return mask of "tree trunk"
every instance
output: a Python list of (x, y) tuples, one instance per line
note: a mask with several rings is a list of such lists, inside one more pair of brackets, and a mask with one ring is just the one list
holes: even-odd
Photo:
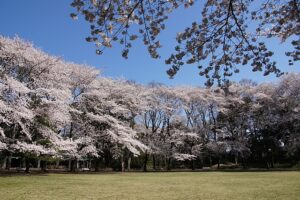
[(37, 168), (40, 169), (41, 167), (41, 160), (39, 158), (37, 161)]
[(60, 168), (59, 167), (60, 161), (58, 159), (56, 162), (56, 169)]
[(171, 169), (171, 158), (172, 157), (168, 158), (167, 167), (167, 171), (170, 171)]
[(1, 167), (2, 169), (6, 169), (7, 158), (9, 157), (5, 156)]
[(71, 171), (71, 168), (72, 160), (70, 160), (72, 159), (68, 160), (68, 170)]
[(152, 155), (153, 163), (153, 170), (156, 170), (156, 162), (155, 155)]
[(9, 171), (11, 167), (11, 161), (12, 157), (10, 152), (7, 157), (6, 167), (6, 171), (7, 169)]
[(40, 161), (41, 165), (40, 163), (41, 167), (41, 171), (46, 172), (47, 172), (47, 161), (44, 160)]
[(95, 172), (99, 172), (99, 170), (100, 160), (96, 158), (95, 161)]
[(111, 166), (111, 156), (109, 152), (107, 151), (106, 150), (104, 157), (104, 162), (105, 168), (107, 168)]
[(130, 171), (131, 169), (131, 155), (129, 155), (127, 163), (127, 171)]
[(191, 160), (191, 169), (194, 170), (195, 170), (195, 164), (194, 160)]
[[(10, 152), (8, 152), (8, 156), (6, 166), (6, 170), (8, 170), (9, 171), (11, 167), (11, 165), (12, 153)], [(11, 138), (12, 139), (14, 140), (15, 139), (16, 131), (16, 124), (14, 124), (13, 127)]]
[(77, 159), (73, 159), (75, 160), (71, 160), (71, 167), (70, 172), (75, 172), (77, 167)]
[(19, 167), (22, 168), (26, 168), (26, 159), (27, 161), (26, 157), (24, 157), (20, 160), (20, 164)]
[(88, 167), (91, 171), (92, 163), (91, 158), (88, 163)]
[(235, 165), (238, 165), (238, 154), (236, 154), (235, 157)]
[(268, 161), (266, 161), (266, 168), (269, 169), (270, 167), (270, 165)]
[(202, 169), (204, 165), (204, 163), (203, 156), (200, 156), (200, 168)]
[(121, 171), (124, 172), (125, 172), (125, 167), (124, 154), (122, 154), (121, 159)]
[(25, 173), (29, 173), (30, 171), (29, 172), (30, 168), (30, 159), (29, 158), (25, 158)]
[(147, 172), (147, 165), (148, 159), (148, 155), (149, 154), (145, 153), (145, 156), (143, 170), (145, 172)]
[(244, 157), (242, 157), (242, 164), (244, 169), (246, 169), (247, 165), (246, 167), (246, 162)]
[(272, 150), (271, 155), (271, 168), (274, 168), (274, 154)]
[(162, 167), (161, 166), (161, 159), (162, 158), (158, 157), (156, 165), (157, 166), (160, 171)]
[(220, 166), (220, 156), (218, 156), (218, 165), (217, 167), (219, 170)]

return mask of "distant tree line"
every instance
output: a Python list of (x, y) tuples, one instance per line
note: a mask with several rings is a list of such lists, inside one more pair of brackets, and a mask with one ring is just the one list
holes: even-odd
[(196, 169), (213, 166), (252, 167), (262, 167), (291, 166), (299, 162), (300, 158), (300, 74), (291, 73), (282, 77), (278, 82), (257, 84), (249, 80), (244, 80), (237, 83), (231, 82), (226, 91), (217, 87), (206, 88), (186, 86), (171, 87), (156, 83), (152, 83), (146, 86), (125, 80), (115, 80), (99, 76), (99, 71), (89, 66), (66, 62), (57, 57), (50, 56), (36, 48), (32, 44), (17, 38), (11, 39), (0, 36), (0, 162), (2, 168), (10, 170), (13, 156), (19, 158), (28, 173), (32, 165), (46, 171), (48, 163), (63, 163), (71, 171), (78, 171), (79, 163), (85, 161), (88, 167), (97, 171), (103, 168), (112, 168), (123, 171), (133, 169), (150, 170), (170, 170), (176, 168), (185, 168)]

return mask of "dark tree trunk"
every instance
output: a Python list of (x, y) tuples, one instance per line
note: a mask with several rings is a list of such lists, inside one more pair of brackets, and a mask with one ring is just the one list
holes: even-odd
[(73, 160), (69, 159), (68, 162), (68, 171), (71, 171), (71, 161)]
[(58, 169), (60, 164), (60, 161), (58, 160), (57, 159), (55, 168)]
[(71, 160), (71, 167), (70, 172), (75, 172), (77, 168), (76, 164), (77, 166), (77, 159), (73, 159), (75, 160)]
[[(133, 156), (131, 152), (129, 150), (128, 154), (127, 167), (127, 171), (130, 171), (131, 169), (131, 162), (132, 156)], [(132, 117), (130, 123), (130, 128), (134, 129), (135, 124), (135, 120), (134, 120), (136, 116), (136, 114), (132, 112), (131, 115), (132, 113)]]
[(104, 163), (106, 168), (108, 168), (110, 166), (112, 157), (111, 156), (110, 152), (107, 150), (105, 150), (104, 157)]
[(127, 163), (127, 171), (130, 171), (131, 169), (131, 155), (129, 155)]
[(22, 168), (26, 168), (26, 157), (22, 157), (24, 158), (20, 159), (20, 163), (19, 167)]
[(25, 173), (29, 173), (30, 171), (30, 159), (29, 158), (25, 158)]
[[(9, 171), (11, 167), (11, 165), (12, 153), (10, 152), (8, 152), (8, 156), (6, 166), (6, 170), (8, 170)], [(16, 129), (17, 127), (15, 123), (13, 126), (12, 134), (11, 135), (11, 139), (13, 139), (14, 141), (16, 133)]]
[(167, 166), (167, 170), (170, 171), (171, 169), (171, 158), (168, 158)]
[(37, 168), (40, 169), (41, 167), (41, 160), (39, 158), (37, 161)]
[(268, 161), (266, 161), (266, 168), (269, 169), (270, 167), (270, 165)]
[(202, 156), (200, 158), (200, 168), (202, 169), (204, 165), (204, 160)]
[(193, 160), (191, 160), (191, 169), (194, 170), (195, 170), (195, 161)]
[(124, 172), (125, 172), (125, 166), (124, 153), (123, 154), (121, 157), (121, 171)]
[(236, 154), (235, 157), (235, 165), (238, 165), (238, 154)]
[(274, 168), (274, 153), (272, 149), (271, 154), (271, 168)]
[(41, 171), (46, 172), (47, 172), (47, 161), (43, 160), (41, 162)]
[(245, 158), (243, 156), (242, 158), (242, 164), (244, 169), (246, 169), (247, 165), (246, 164)]
[(153, 170), (156, 170), (156, 162), (155, 155), (152, 155), (153, 163)]
[(157, 160), (156, 165), (157, 166), (160, 171), (162, 167), (161, 164), (161, 159), (160, 156)]
[(9, 171), (11, 167), (11, 160), (12, 158), (11, 153), (8, 153), (6, 164), (6, 170), (8, 170)]
[(1, 167), (2, 169), (6, 169), (7, 160), (7, 156), (5, 156), (3, 160), (2, 166)]
[(148, 159), (148, 155), (149, 154), (145, 153), (144, 163), (143, 170), (145, 172), (147, 172), (147, 165)]
[(95, 159), (95, 172), (99, 172), (100, 164), (100, 160), (99, 159)]

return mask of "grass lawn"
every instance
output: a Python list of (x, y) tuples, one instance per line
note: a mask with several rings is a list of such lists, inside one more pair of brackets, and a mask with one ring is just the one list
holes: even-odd
[(34, 199), (51, 200), (57, 199), (61, 200), (68, 199), (76, 199), (80, 200), (85, 199), (122, 200), (128, 199), (133, 200), (157, 200), (204, 200), (208, 199), (219, 200), (244, 200), (251, 199), (260, 200), (264, 199), (273, 200), (277, 199), (288, 200), (300, 200), (300, 172), (176, 172), (171, 172), (167, 173), (127, 173), (93, 174), (58, 174), (10, 176), (4, 176), (0, 177), (0, 200)]

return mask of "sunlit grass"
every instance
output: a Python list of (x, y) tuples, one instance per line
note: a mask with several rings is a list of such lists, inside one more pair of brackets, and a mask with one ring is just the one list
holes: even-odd
[(18, 176), (10, 176), (0, 177), (0, 199), (5, 200), (9, 199), (13, 200), (20, 199), (47, 199), (51, 200), (56, 199), (62, 200), (67, 199), (103, 199), (111, 200), (120, 199), (141, 200), (146, 199), (153, 200), (157, 199), (162, 200), (187, 200), (185, 199), (202, 200), (210, 199), (219, 200), (241, 200), (254, 199), (258, 200), (265, 199), (275, 200), (273, 199), (292, 200), (300, 199), (300, 172), (193, 172), (185, 172), (171, 173), (125, 173), (103, 174), (54, 174), (40, 175)]

